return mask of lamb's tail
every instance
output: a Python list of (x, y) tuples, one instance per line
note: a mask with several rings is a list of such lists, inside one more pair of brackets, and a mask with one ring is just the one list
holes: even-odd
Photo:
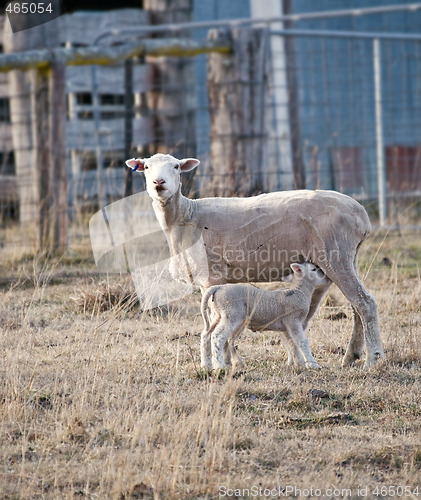
[(208, 288), (204, 293), (202, 297), (201, 304), (201, 313), (204, 320), (205, 326), (205, 330), (208, 331), (210, 327), (209, 305), (209, 300), (214, 297), (213, 296), (216, 291), (217, 287), (212, 287)]

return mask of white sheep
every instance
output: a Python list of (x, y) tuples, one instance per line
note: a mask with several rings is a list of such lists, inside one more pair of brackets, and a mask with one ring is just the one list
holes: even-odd
[[(310, 308), (312, 294), (316, 288), (329, 284), (329, 280), (318, 267), (310, 263), (295, 263), (290, 265), (293, 272), (291, 276), (292, 287), (288, 289), (282, 289), (270, 291), (247, 285), (235, 284), (215, 285), (206, 290), (202, 297), (201, 311), (205, 326), (201, 338), (201, 346), (202, 368), (219, 370), (223, 368), (232, 361), (234, 365), (243, 363), (235, 351), (234, 342), (247, 326), (253, 331), (271, 330), (285, 333), (282, 339), (288, 353), (288, 364), (297, 364), (311, 368), (321, 368), (311, 353), (308, 340), (305, 334), (306, 319)], [(230, 338), (230, 343), (226, 344)]]
[[(384, 357), (377, 316), (377, 306), (374, 298), (366, 291), (357, 274), (357, 255), (362, 243), (369, 235), (371, 227), (367, 213), (361, 205), (350, 197), (334, 191), (304, 190), (277, 192), (246, 198), (208, 198), (191, 200), (181, 194), (180, 174), (195, 168), (201, 162), (193, 158), (179, 160), (170, 155), (156, 154), (150, 158), (126, 160), (126, 164), (131, 168), (145, 173), (147, 191), (153, 201), (152, 206), (162, 229), (166, 236), (172, 255), (180, 257), (173, 269), (176, 279), (178, 270), (203, 289), (218, 284), (245, 282), (261, 282), (276, 281), (289, 272), (289, 264), (299, 261), (310, 261), (322, 269), (328, 278), (339, 287), (350, 302), (354, 313), (354, 329), (343, 361), (343, 365), (349, 365), (361, 357), (365, 339), (366, 347), (366, 367), (374, 365), (378, 359)], [(303, 325), (305, 329), (330, 284), (315, 289), (308, 314)], [(196, 267), (203, 267), (203, 259), (198, 263), (197, 252), (191, 250), (199, 240), (203, 245), (207, 268), (201, 273)]]

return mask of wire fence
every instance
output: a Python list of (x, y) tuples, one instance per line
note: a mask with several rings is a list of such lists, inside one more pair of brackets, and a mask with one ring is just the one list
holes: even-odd
[[(225, 124), (221, 122), (218, 136), (220, 161), (224, 160), (224, 151), (232, 151), (232, 144), (258, 140), (261, 150), (260, 164), (248, 164), (247, 158), (226, 158), (242, 175), (259, 176), (261, 192), (305, 187), (311, 189), (334, 189), (351, 195), (364, 202), (372, 202), (376, 212), (381, 174), (385, 179), (385, 197), (388, 204), (398, 205), (405, 199), (421, 200), (421, 38), (405, 39), (404, 35), (421, 33), (421, 10), (390, 12), (386, 9), (372, 14), (296, 19), (290, 29), (302, 30), (293, 36), (286, 36), (279, 20), (249, 23), (248, 28), (263, 27), (267, 37), (267, 51), (260, 76), (239, 74), (236, 81), (214, 81), (213, 85), (229, 99), (247, 85), (261, 89), (261, 130), (253, 130), (253, 137), (232, 127), (224, 137)], [(66, 136), (69, 217), (71, 221), (84, 220), (101, 205), (100, 191), (103, 203), (111, 203), (127, 194), (124, 162), (127, 156), (148, 156), (158, 152), (170, 153), (178, 157), (198, 157), (202, 165), (184, 183), (185, 192), (192, 196), (215, 194), (215, 179), (227, 188), (230, 195), (256, 194), (256, 190), (237, 192), (232, 180), (232, 171), (214, 165), (215, 103), (210, 97), (209, 55), (193, 57), (173, 58), (138, 57), (133, 60), (128, 86), (126, 64), (97, 67), (95, 76), (91, 66), (66, 68), (67, 113)], [(2, 219), (27, 218), (37, 209), (35, 187), (41, 169), (34, 162), (32, 139), (37, 96), (29, 73), (19, 88), (11, 84), (9, 72), (0, 75), (0, 208)], [(61, 31), (61, 46), (89, 45), (93, 41), (85, 36), (87, 23), (95, 25), (103, 14), (91, 14), (88, 19), (72, 16), (73, 36), (68, 36), (70, 29)], [(176, 35), (198, 40), (208, 37), (208, 27), (187, 27)], [(123, 43), (140, 35), (122, 33), (102, 39), (101, 44)], [(103, 28), (125, 29), (127, 19), (116, 14)], [(142, 175), (133, 177), (133, 193), (145, 189)], [(376, 33), (385, 35), (387, 39), (380, 39), (380, 51), (376, 56), (373, 43)], [(26, 235), (13, 241), (13, 245), (30, 245)], [(254, 120), (240, 109), (236, 120)], [(375, 73), (376, 61), (380, 72), (380, 88), (376, 87)], [(227, 66), (234, 56), (224, 56)], [(388, 38), (392, 32), (403, 35)], [(382, 115), (376, 114), (376, 102)], [(74, 32), (75, 21), (81, 22)]]

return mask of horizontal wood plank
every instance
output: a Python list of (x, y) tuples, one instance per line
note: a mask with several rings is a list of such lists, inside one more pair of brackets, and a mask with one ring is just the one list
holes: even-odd
[(231, 49), (229, 43), (216, 40), (205, 40), (199, 41), (188, 39), (156, 39), (140, 40), (117, 46), (95, 46), (71, 48), (40, 49), (4, 54), (0, 55), (0, 71), (5, 72), (14, 69), (26, 70), (33, 68), (47, 68), (56, 60), (62, 60), (68, 65), (107, 65), (121, 62), (130, 57), (141, 56), (148, 56), (159, 57), (163, 56), (172, 57), (194, 56), (199, 54), (215, 52), (220, 53), (229, 53)]

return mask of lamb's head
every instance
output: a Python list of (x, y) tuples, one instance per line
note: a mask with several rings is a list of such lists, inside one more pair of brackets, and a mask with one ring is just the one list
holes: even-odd
[(315, 289), (323, 285), (327, 285), (330, 281), (320, 268), (313, 264), (308, 262), (306, 262), (301, 264), (297, 263), (290, 264), (293, 273), (283, 279), (286, 281), (296, 282), (302, 279), (306, 279), (312, 283)]
[(180, 178), (181, 172), (186, 172), (192, 170), (200, 164), (199, 160), (193, 158), (189, 158), (180, 160), (170, 155), (164, 154), (156, 154), (151, 157), (144, 159), (131, 159), (126, 161), (126, 165), (136, 171), (145, 173), (147, 191), (150, 197), (159, 201), (164, 202), (173, 196), (179, 189), (181, 183)]

